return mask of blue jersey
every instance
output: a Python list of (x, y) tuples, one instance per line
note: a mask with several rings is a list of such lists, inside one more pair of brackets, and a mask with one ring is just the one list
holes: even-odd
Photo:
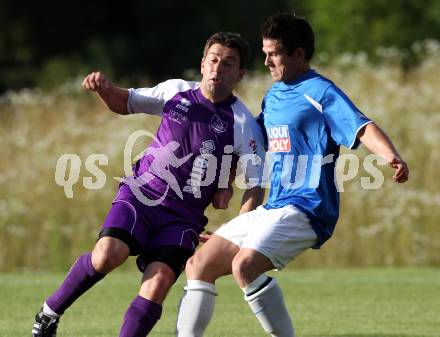
[(359, 144), (357, 133), (367, 124), (372, 121), (362, 114), (344, 93), (336, 85), (311, 69), (292, 82), (276, 82), (269, 90), (263, 100), (261, 114), (259, 118), (264, 124), (266, 130), (271, 168), (271, 183), (269, 197), (264, 207), (270, 209), (293, 205), (303, 211), (309, 218), (312, 226), (318, 236), (318, 242), (316, 248), (323, 244), (332, 234), (339, 215), (339, 196), (335, 180), (335, 164), (339, 154), (340, 145), (355, 149)]

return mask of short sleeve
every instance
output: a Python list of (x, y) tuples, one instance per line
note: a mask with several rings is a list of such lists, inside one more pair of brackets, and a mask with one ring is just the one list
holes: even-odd
[(241, 163), (247, 163), (247, 166), (241, 168), (245, 173), (246, 182), (247, 181), (252, 178), (261, 179), (263, 173), (265, 153), (263, 131), (257, 121), (247, 109), (244, 104), (237, 100), (239, 104), (234, 104), (233, 108), (234, 114), (234, 151), (240, 158)]
[(358, 147), (360, 143), (357, 137), (360, 130), (366, 125), (373, 122), (363, 114), (354, 104), (343, 91), (333, 85), (326, 90), (323, 101), (323, 111), (322, 111), (326, 124), (330, 131), (331, 137), (338, 145), (342, 145), (354, 149)]
[(179, 92), (185, 91), (199, 86), (197, 82), (190, 82), (176, 79), (172, 79), (161, 83), (154, 87), (148, 88), (129, 89), (129, 97), (127, 103), (127, 109), (130, 114), (141, 113), (162, 116), (164, 107), (166, 102)]

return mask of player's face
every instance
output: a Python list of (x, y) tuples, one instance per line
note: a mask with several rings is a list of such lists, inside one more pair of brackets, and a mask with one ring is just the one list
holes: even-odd
[(264, 64), (269, 68), (273, 81), (281, 81), (285, 82), (293, 80), (304, 72), (305, 67), (304, 60), (304, 51), (299, 47), (292, 55), (288, 55), (286, 51), (280, 45), (277, 40), (269, 39), (263, 39), (263, 46), (262, 50), (266, 56)]
[(240, 69), (240, 56), (238, 50), (220, 45), (221, 44), (213, 44), (208, 50), (205, 57), (202, 59), (201, 66), (202, 79), (201, 82), (201, 89), (204, 96), (208, 99), (214, 102), (218, 102), (224, 100), (230, 96), (237, 82), (239, 82), (245, 73), (245, 69)]

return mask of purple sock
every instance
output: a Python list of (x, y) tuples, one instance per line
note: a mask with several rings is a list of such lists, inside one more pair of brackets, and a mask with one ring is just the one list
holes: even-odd
[(142, 297), (138, 295), (131, 303), (124, 317), (123, 325), (122, 325), (119, 337), (145, 337), (151, 330), (161, 316), (162, 310), (162, 305), (156, 303)]
[(46, 301), (47, 305), (55, 312), (60, 315), (78, 298), (86, 291), (105, 276), (105, 274), (98, 273), (92, 266), (91, 257), (91, 253), (87, 253), (80, 256), (75, 262), (61, 285)]

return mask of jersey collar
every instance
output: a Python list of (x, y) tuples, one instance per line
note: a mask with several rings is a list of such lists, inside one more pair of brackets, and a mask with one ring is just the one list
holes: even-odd
[(204, 97), (201, 91), (200, 86), (197, 90), (196, 88), (195, 94), (198, 99), (202, 104), (207, 105), (212, 105), (218, 107), (225, 107), (229, 106), (235, 102), (237, 98), (232, 94), (227, 98), (224, 100), (223, 101), (214, 103)]

